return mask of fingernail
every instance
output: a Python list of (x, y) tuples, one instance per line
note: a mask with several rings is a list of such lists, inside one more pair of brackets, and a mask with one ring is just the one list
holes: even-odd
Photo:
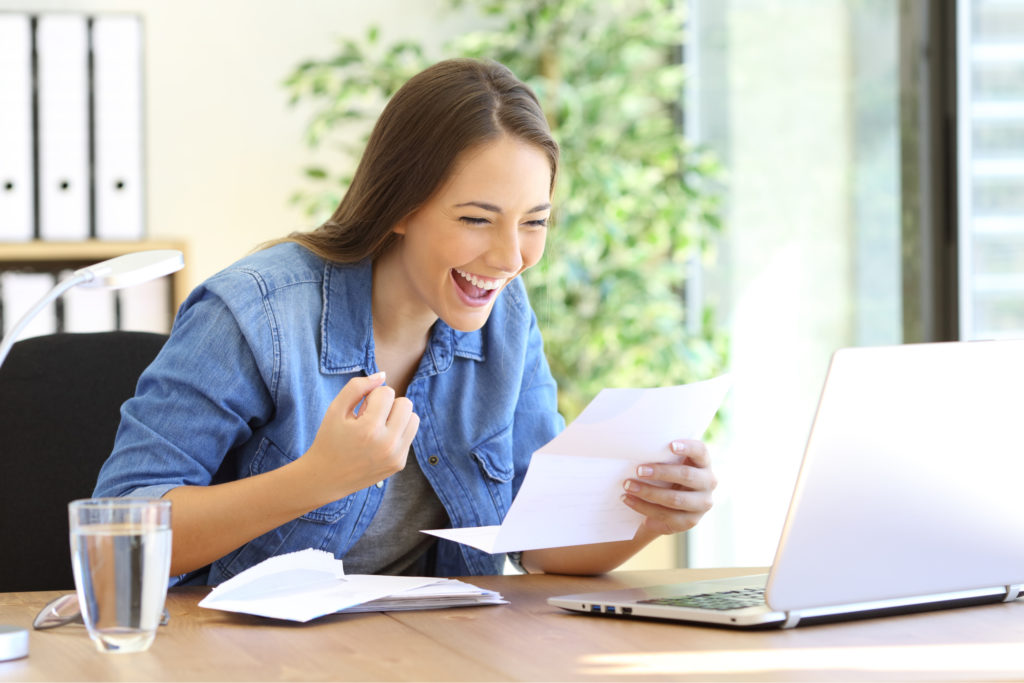
[(686, 452), (687, 448), (685, 443), (680, 441), (675, 441), (671, 443), (671, 447), (672, 451), (676, 454), (682, 454)]
[(637, 466), (637, 477), (647, 477), (653, 475), (653, 467), (645, 465)]
[(623, 485), (624, 487), (627, 491), (633, 488), (633, 484), (630, 480), (626, 480)]

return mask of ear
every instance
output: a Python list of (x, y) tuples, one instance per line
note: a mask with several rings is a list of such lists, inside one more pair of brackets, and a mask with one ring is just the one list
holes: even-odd
[(407, 224), (410, 218), (407, 216), (394, 225), (391, 231), (393, 234), (400, 235), (404, 236), (407, 232)]

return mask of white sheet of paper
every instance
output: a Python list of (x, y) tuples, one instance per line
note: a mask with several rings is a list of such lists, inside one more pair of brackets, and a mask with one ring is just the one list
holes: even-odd
[(627, 540), (634, 536), (643, 517), (620, 501), (623, 481), (634, 475), (636, 465), (646, 462), (663, 462), (673, 458), (667, 446), (675, 438), (699, 438), (708, 427), (729, 388), (728, 374), (708, 380), (684, 385), (646, 389), (604, 389), (561, 434), (534, 453), (522, 485), (501, 526), (422, 530), (429, 534), (455, 541), (491, 553), (496, 553), (612, 541)]
[(309, 549), (270, 558), (215, 587), (198, 605), (203, 607), (303, 622), (353, 606), (434, 583), (438, 580), (431, 577), (380, 576), (372, 575), (344, 575), (342, 562), (325, 551)]

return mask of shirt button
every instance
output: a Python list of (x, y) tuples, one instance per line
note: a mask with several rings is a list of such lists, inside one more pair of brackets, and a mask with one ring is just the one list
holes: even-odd
[(439, 460), (438, 456), (434, 455), (430, 455), (432, 456), (429, 456), (428, 461), (430, 465), (436, 465), (438, 464)]
[(378, 488), (382, 488), (384, 485), (384, 481), (382, 480), (383, 481), (379, 481), (374, 485)]

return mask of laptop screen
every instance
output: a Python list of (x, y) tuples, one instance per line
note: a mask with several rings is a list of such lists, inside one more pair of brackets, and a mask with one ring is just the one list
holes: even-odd
[(841, 349), (835, 353), (830, 366), (766, 592), (768, 604), (775, 610), (791, 610), (1024, 583), (1024, 501), (1018, 482), (1024, 447), (1024, 340), (922, 344)]

